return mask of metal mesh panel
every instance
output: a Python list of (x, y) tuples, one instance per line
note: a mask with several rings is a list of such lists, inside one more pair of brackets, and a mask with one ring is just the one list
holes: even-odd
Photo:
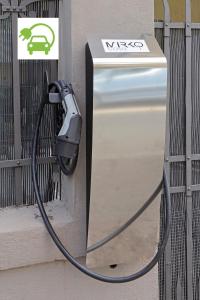
[(186, 182), (185, 175), (186, 167), (185, 162), (173, 162), (175, 163), (171, 163), (170, 168), (170, 183), (171, 187), (184, 186), (185, 186)]
[[(192, 31), (192, 95), (191, 100), (192, 108), (192, 129), (191, 127), (192, 135), (192, 154), (200, 154), (200, 92), (200, 29), (196, 29)], [(193, 203), (192, 212), (192, 228), (193, 250), (192, 254), (193, 268), (193, 299), (196, 300), (200, 299), (200, 287), (199, 283), (200, 275), (200, 191), (195, 191), (197, 192), (193, 192), (192, 199)], [(200, 160), (196, 160), (192, 162), (192, 184), (196, 185), (200, 184)], [(200, 188), (197, 189), (200, 190)]]
[(197, 161), (193, 161), (192, 164), (192, 184), (195, 185), (200, 184), (200, 162), (199, 160)]
[(27, 8), (28, 8), (26, 14), (29, 15), (31, 14), (32, 15), (35, 17), (58, 17), (59, 13), (59, 0), (46, 0), (40, 1), (42, 0), (31, 3)]
[(172, 294), (171, 299), (178, 299), (179, 296), (183, 300), (187, 300), (187, 280), (186, 273), (187, 275), (186, 260), (186, 234), (187, 236), (186, 229), (186, 202), (184, 194), (180, 193), (181, 194), (174, 194), (172, 197), (172, 219), (171, 242), (171, 255), (172, 279), (171, 277), (172, 283), (172, 288), (171, 292)]
[[(47, 62), (32, 61), (32, 62), (24, 61), (20, 63), (20, 72), (21, 76), (20, 80), (21, 84), (21, 119), (22, 141), (22, 158), (30, 157), (31, 153), (32, 142), (32, 138), (35, 125), (37, 118), (38, 108), (41, 101), (43, 85), (43, 78), (45, 70), (50, 70), (50, 64)], [(53, 106), (49, 106), (45, 108), (45, 112), (42, 123), (40, 137), (40, 143), (41, 145), (40, 154), (45, 157), (51, 155), (50, 151), (51, 149), (51, 139), (54, 133), (54, 127), (53, 129), (54, 122), (51, 121), (54, 119), (53, 110)]]
[(170, 66), (171, 70), (170, 75), (170, 88), (171, 86), (170, 95), (170, 154), (174, 156), (176, 155), (180, 155), (185, 153), (185, 37), (184, 30), (181, 29), (171, 30), (170, 47), (170, 52), (171, 62)]
[[(32, 61), (32, 62), (23, 61), (20, 65), (21, 83), (21, 118), (22, 140), (22, 158), (29, 158), (31, 154), (32, 142), (32, 138), (37, 116), (38, 109), (42, 94), (43, 75), (46, 70), (51, 71), (51, 65), (47, 62)], [(38, 156), (41, 157), (48, 157), (52, 155), (52, 137), (54, 137), (55, 130), (53, 121), (55, 118), (53, 106), (46, 106), (44, 115), (41, 126), (40, 137), (40, 146)], [(46, 194), (45, 189), (51, 189), (52, 168), (51, 163), (38, 165), (38, 174), (40, 174), (44, 181), (41, 188), (44, 193), (44, 197), (45, 201), (52, 200), (54, 195), (52, 192)], [(22, 171), (22, 181), (27, 184), (23, 184), (23, 204), (33, 204), (34, 193), (30, 186), (32, 186), (31, 169), (23, 166)]]
[[(178, 156), (185, 154), (185, 34), (183, 29), (171, 29), (170, 46), (170, 66), (171, 70), (169, 79), (170, 84), (169, 125), (170, 140), (169, 149), (170, 156)], [(186, 229), (185, 225), (186, 211), (186, 202), (184, 193), (179, 193), (175, 194), (172, 194), (172, 229), (170, 237), (171, 253), (170, 262), (171, 270), (170, 275), (166, 269), (166, 261), (164, 256), (159, 263), (159, 275), (160, 295), (160, 299), (166, 299), (166, 280), (170, 280), (170, 291), (167, 293), (170, 295), (170, 299), (187, 299), (186, 270)], [(185, 162), (176, 161), (170, 164), (170, 186), (173, 187), (185, 186), (186, 182), (185, 176), (186, 168)], [(163, 32), (161, 29), (156, 29), (156, 36), (163, 50), (164, 46), (162, 36)], [(164, 227), (164, 208), (162, 203), (161, 208), (161, 239), (162, 239)]]
[[(169, 115), (169, 135), (170, 137), (169, 152), (171, 156), (178, 156), (185, 154), (185, 74), (185, 34), (183, 29), (171, 29), (170, 46), (170, 69), (171, 67), (169, 82), (170, 80), (170, 92)], [(170, 290), (167, 295), (171, 295), (169, 299), (187, 299), (186, 268), (186, 202), (184, 193), (172, 194), (172, 229), (170, 237), (171, 253), (170, 261), (171, 271), (169, 275), (166, 270), (166, 262), (165, 257), (162, 258), (159, 264), (160, 299), (166, 299), (166, 280), (170, 280)], [(170, 187), (176, 187), (185, 186), (186, 182), (185, 172), (186, 172), (186, 163), (177, 161), (170, 163)], [(160, 29), (156, 29), (156, 36), (162, 48), (164, 48), (161, 32), (164, 32)], [(161, 209), (161, 238), (162, 240), (164, 225), (164, 209), (162, 204)]]
[[(175, 300), (180, 299), (182, 300), (187, 299), (187, 284), (186, 251), (186, 201), (184, 193), (172, 194), (172, 229), (170, 237), (170, 250), (171, 254), (170, 261), (167, 262), (164, 256), (159, 263), (159, 273), (160, 299), (171, 299)], [(170, 69), (171, 67), (169, 82), (170, 80), (170, 92), (169, 115), (169, 135), (170, 139), (169, 148), (169, 154), (172, 156), (179, 156), (185, 154), (185, 34), (183, 29), (171, 29), (170, 46)], [(186, 163), (178, 160), (170, 164), (170, 187), (176, 187), (185, 186), (186, 182)], [(156, 29), (156, 36), (160, 45), (164, 50), (163, 35), (163, 29)], [(162, 240), (164, 225), (164, 208), (162, 203), (161, 208), (161, 229), (160, 233)], [(166, 298), (166, 280), (170, 281), (170, 291), (168, 291), (168, 298)], [(170, 274), (166, 268), (166, 264), (170, 263), (171, 269)]]
[[(178, 299), (183, 300), (187, 300), (187, 277), (186, 254), (186, 234), (187, 236), (186, 227), (186, 221), (185, 223), (186, 215), (186, 203), (185, 194), (182, 193), (172, 194), (171, 202), (172, 206), (172, 229), (170, 237), (171, 251), (171, 258), (170, 262), (171, 270), (171, 274), (167, 273), (166, 268), (166, 261), (164, 255), (159, 263), (159, 291), (160, 299), (166, 299), (166, 284), (167, 276), (171, 283), (171, 288), (169, 292), (170, 296), (170, 299), (176, 300)], [(161, 224), (160, 239), (162, 240), (164, 232), (165, 221), (163, 200), (162, 198), (160, 213), (161, 211)]]
[[(165, 299), (165, 291), (166, 273), (166, 268), (165, 259), (164, 255), (163, 255), (159, 262), (158, 268), (159, 286), (159, 299)], [(164, 200), (165, 200), (163, 194), (161, 197), (160, 214), (160, 241), (162, 241), (163, 240), (165, 224), (165, 217), (163, 213), (165, 211)]]
[[(1, 39), (0, 48), (0, 145), (1, 143), (0, 152), (0, 160), (10, 160), (14, 159), (14, 121), (12, 81), (12, 50), (11, 25), (11, 17), (4, 19), (0, 20), (0, 41)], [(9, 206), (16, 201), (15, 197), (14, 184), (14, 168), (0, 168), (0, 207), (4, 207)]]
[[(59, 191), (59, 185), (58, 178), (54, 178), (54, 174), (55, 170), (52, 164), (44, 164), (38, 168), (38, 180), (43, 202), (47, 202), (51, 199), (55, 199), (59, 197), (60, 196)], [(23, 167), (22, 171), (23, 197), (23, 204), (26, 205), (32, 205), (36, 202), (35, 196), (33, 190), (33, 185), (32, 185), (30, 176), (31, 172), (31, 167), (29, 166), (25, 166), (27, 167)]]
[[(166, 23), (161, 22), (157, 23), (156, 35), (157, 39), (170, 61), (169, 92), (169, 128), (167, 128), (169, 136), (169, 143), (166, 150), (169, 156), (167, 160), (169, 169), (172, 203), (172, 228), (168, 244), (166, 251), (159, 264), (159, 274), (160, 300), (180, 300), (185, 299), (195, 300), (200, 299), (200, 260), (199, 256), (200, 252), (200, 147), (200, 79), (200, 24), (192, 23), (191, 36), (190, 34), (190, 23), (169, 23), (169, 16), (165, 0), (165, 6), (166, 10), (165, 15)], [(160, 235), (162, 240), (164, 225), (164, 208), (162, 203), (161, 208), (161, 225)], [(190, 2), (186, 1), (186, 18), (190, 21)], [(190, 71), (191, 66), (191, 82), (187, 72)], [(170, 31), (165, 30), (168, 27)]]
[[(14, 64), (18, 64), (13, 58), (13, 31), (12, 12), (11, 15), (0, 20), (0, 56), (0, 114), (1, 118), (0, 127), (0, 191), (0, 207), (6, 207), (16, 205), (31, 205), (35, 203), (35, 199), (32, 186), (30, 162), (32, 139), (34, 129), (39, 105), (42, 95), (42, 86), (44, 73), (47, 69), (51, 80), (57, 79), (57, 63), (54, 61), (20, 61), (19, 64), (19, 87), (15, 77), (18, 75), (13, 73)], [(55, 134), (55, 115), (53, 106), (47, 106), (45, 111), (40, 134), (40, 148), (39, 157), (44, 158), (39, 164), (38, 169), (38, 177), (44, 201), (47, 202), (52, 200), (60, 195), (59, 171), (53, 163), (51, 158), (52, 154), (53, 138)], [(40, 1), (34, 1), (27, 6), (25, 15), (35, 17), (58, 17), (59, 1), (57, 0)], [(21, 146), (21, 156), (16, 158), (16, 142), (14, 138), (16, 134), (15, 128), (16, 124), (16, 117), (21, 124), (21, 138), (17, 147)], [(20, 103), (18, 104), (20, 108), (20, 115), (16, 115), (14, 107), (14, 103), (13, 88), (16, 84), (20, 92)], [(16, 179), (17, 173), (15, 172), (18, 167), (20, 170), (20, 185), (21, 193), (20, 200), (16, 193)], [(0, 4), (0, 17), (2, 14), (2, 9)]]
[(200, 96), (200, 44), (200, 30), (198, 29), (192, 31), (192, 85), (193, 83), (192, 90), (192, 153), (195, 154), (199, 154), (200, 152), (200, 133), (199, 135), (200, 129), (200, 100), (199, 102)]
[[(43, 61), (21, 61), (20, 65), (21, 105), (21, 118), (22, 140), (22, 158), (28, 158), (31, 154), (32, 138), (38, 110), (39, 104), (41, 100), (43, 89), (43, 78), (45, 70), (47, 70), (50, 76), (50, 80), (52, 80), (51, 75), (54, 72), (53, 76), (56, 77), (57, 70), (56, 69), (55, 62)], [(55, 134), (55, 125), (53, 120), (55, 119), (54, 108), (53, 106), (46, 106), (41, 126), (40, 137), (40, 146), (38, 156), (41, 157), (48, 157), (52, 155), (52, 139)], [(52, 167), (52, 162), (38, 165), (38, 178), (42, 193), (43, 199), (45, 202), (53, 200), (55, 196), (54, 189), (56, 184), (53, 180), (53, 170), (55, 173), (55, 168)], [(27, 11), (27, 15), (35, 13), (35, 17), (50, 17), (48, 16), (56, 17), (58, 13), (58, 1), (39, 1), (29, 5)], [(29, 167), (23, 167), (22, 170), (23, 192), (23, 197), (22, 202), (27, 205), (35, 203), (35, 197), (32, 189), (31, 168)]]
[(200, 225), (199, 227), (200, 221), (200, 200), (199, 202), (200, 197), (200, 193), (198, 190), (197, 192), (193, 192), (193, 208), (192, 223), (192, 227), (193, 237), (192, 235), (193, 241), (193, 292), (194, 300), (199, 300), (200, 298), (200, 249)]

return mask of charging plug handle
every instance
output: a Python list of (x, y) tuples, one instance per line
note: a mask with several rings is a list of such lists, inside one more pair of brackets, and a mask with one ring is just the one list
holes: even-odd
[(61, 96), (62, 104), (65, 114), (63, 124), (58, 135), (56, 139), (56, 155), (71, 159), (73, 159), (77, 155), (80, 142), (81, 134), (82, 121), (80, 113), (77, 104), (76, 100), (74, 96), (70, 91), (69, 89), (64, 89), (66, 90), (62, 90)]
[(82, 120), (80, 112), (75, 97), (71, 84), (68, 83), (62, 80), (58, 81), (48, 84), (48, 97), (43, 96), (44, 102), (47, 97), (48, 99), (48, 104), (61, 104), (64, 112), (63, 117), (63, 123), (61, 128), (57, 136), (56, 135), (55, 151), (60, 167), (63, 173), (67, 176), (72, 175), (76, 167), (78, 157), (80, 140), (81, 138)]

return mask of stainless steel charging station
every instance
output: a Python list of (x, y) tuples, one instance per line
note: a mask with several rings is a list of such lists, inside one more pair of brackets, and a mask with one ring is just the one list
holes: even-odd
[[(86, 46), (87, 101), (86, 114), (86, 169), (87, 225), (88, 240), (87, 251), (87, 262), (89, 266), (114, 265), (130, 260), (134, 261), (137, 271), (128, 275), (118, 276), (109, 276), (97, 273), (81, 264), (65, 247), (53, 228), (44, 207), (40, 190), (37, 174), (37, 153), (40, 129), (45, 106), (51, 104), (60, 104), (64, 105), (63, 125), (56, 139), (59, 144), (55, 151), (58, 163), (64, 175), (70, 176), (75, 172), (79, 150), (82, 118), (79, 111), (72, 85), (63, 80), (59, 80), (46, 85), (39, 109), (33, 141), (31, 163), (33, 185), (39, 209), (47, 230), (57, 247), (72, 265), (85, 274), (97, 280), (109, 283), (123, 283), (133, 281), (145, 275), (157, 264), (164, 252), (169, 237), (171, 222), (171, 206), (169, 185), (164, 163), (165, 126), (167, 83), (167, 61), (154, 38), (144, 36), (136, 39), (116, 38), (103, 39), (99, 38), (92, 38)], [(149, 209), (147, 215), (145, 212), (159, 194), (163, 186), (166, 195), (165, 208), (166, 213), (164, 234), (161, 241), (157, 244), (157, 229), (159, 212), (154, 205), (153, 213)], [(131, 226), (143, 213), (146, 217), (137, 222), (137, 231)], [(97, 248), (101, 248), (100, 255)], [(48, 84), (48, 75), (45, 80)], [(106, 243), (106, 249), (102, 250)]]
[[(88, 44), (86, 48), (87, 104), (86, 110), (87, 116), (87, 181), (88, 247), (108, 235), (131, 217), (143, 204), (159, 183), (162, 177), (164, 160), (165, 131), (167, 86), (167, 61), (154, 37), (150, 36), (133, 37), (121, 36), (113, 36), (105, 37), (97, 36), (88, 38)], [(97, 266), (117, 264), (130, 261), (135, 262), (136, 270), (143, 265), (154, 255), (159, 239), (159, 201), (147, 210), (135, 224), (128, 227), (122, 234), (103, 246), (98, 250), (88, 254), (87, 260), (88, 266)]]

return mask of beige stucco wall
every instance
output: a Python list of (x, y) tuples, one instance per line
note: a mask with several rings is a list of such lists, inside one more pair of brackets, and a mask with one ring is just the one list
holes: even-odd
[[(150, 274), (146, 276), (141, 280), (134, 283), (120, 285), (116, 285), (101, 283), (87, 278), (68, 264), (63, 262), (57, 262), (53, 263), (43, 264), (24, 268), (5, 271), (0, 273), (0, 299), (3, 300), (78, 300), (147, 300), (158, 300), (157, 289), (153, 287), (157, 284), (156, 276), (157, 278), (157, 273), (156, 269)], [(121, 272), (127, 271), (127, 267), (121, 267), (120, 273)], [(117, 275), (119, 271), (115, 270), (114, 274)], [(104, 272), (105, 270), (100, 269), (99, 272)], [(131, 265), (128, 268), (131, 273)]]
[[(57, 299), (62, 300), (106, 299), (125, 300), (154, 300), (158, 299), (157, 269), (137, 282), (124, 285), (111, 285), (97, 282), (84, 276), (67, 263), (55, 247), (45, 229), (38, 211), (35, 207), (0, 210), (0, 300), (53, 300)], [(153, 33), (153, 0), (64, 0), (61, 10), (63, 17), (61, 23), (62, 30), (61, 41), (60, 77), (66, 78), (72, 82), (81, 110), (84, 120), (85, 112), (85, 55), (84, 50), (88, 35), (96, 33), (108, 34), (113, 33), (124, 33), (136, 35), (143, 33)], [(63, 203), (55, 203), (47, 205), (47, 211), (56, 230), (66, 245), (75, 256), (84, 256), (86, 235), (85, 230), (85, 148), (85, 124), (83, 124), (83, 132), (80, 150), (80, 157), (75, 175), (69, 179), (63, 178)], [(123, 265), (112, 271), (114, 275), (131, 272), (131, 264), (127, 266)]]
[[(45, 229), (39, 213), (37, 207), (28, 207), (30, 208), (8, 209), (0, 211), (0, 299), (3, 300), (73, 300), (100, 300), (104, 299), (115, 300), (158, 300), (158, 280), (157, 267), (150, 273), (141, 279), (127, 284), (115, 285), (98, 282), (82, 274), (67, 262), (55, 247)], [(67, 213), (66, 206), (62, 203), (56, 202), (47, 204), (46, 210), (56, 231), (71, 253), (77, 242), (78, 233), (74, 231), (76, 228)], [(131, 264), (127, 265), (120, 265), (112, 271), (109, 267), (95, 271), (114, 276), (131, 273), (134, 269), (134, 265)], [(69, 243), (70, 236), (73, 236), (73, 244)], [(79, 257), (79, 252), (74, 254)]]

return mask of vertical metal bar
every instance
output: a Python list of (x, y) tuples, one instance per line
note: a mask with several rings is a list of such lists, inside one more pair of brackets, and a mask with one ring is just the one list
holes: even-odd
[[(57, 61), (53, 61), (55, 60), (51, 61), (50, 74), (50, 80), (53, 81), (57, 79)], [(56, 11), (55, 7), (56, 5), (55, 1), (49, 1), (49, 17), (51, 18), (56, 17)]]
[[(21, 119), (20, 98), (20, 82), (19, 61), (17, 57), (17, 24), (18, 14), (16, 13), (12, 13), (12, 41), (13, 69), (13, 86), (14, 118), (14, 135), (15, 155), (15, 159), (17, 159), (21, 158), (22, 147), (21, 140)], [(22, 199), (22, 177), (21, 168), (20, 166), (15, 168), (15, 185), (16, 201), (17, 206), (21, 203)], [(12, 3), (14, 5), (18, 5), (18, 1), (17, 0), (13, 0)]]
[[(163, 0), (164, 10), (164, 52), (166, 56), (168, 64), (168, 101), (167, 108), (166, 129), (166, 136), (165, 157), (165, 165), (166, 169), (167, 177), (170, 178), (170, 165), (169, 161), (170, 149), (170, 136), (169, 117), (170, 85), (170, 25), (170, 10), (168, 0)], [(165, 287), (166, 288), (165, 293), (165, 299), (167, 300), (171, 300), (172, 294), (171, 296), (172, 289), (171, 268), (171, 238), (169, 238), (166, 248), (165, 255), (165, 265), (166, 263), (165, 272), (165, 278), (166, 282)]]
[(187, 208), (187, 299), (193, 300), (192, 272), (192, 255), (193, 251), (192, 240), (192, 193), (191, 189), (192, 181), (192, 174), (191, 151), (191, 104), (192, 106), (191, 99), (191, 54), (192, 42), (191, 19), (191, 0), (186, 0), (185, 4), (186, 18), (185, 37), (186, 35), (186, 97), (185, 101), (186, 109), (186, 186)]
[[(53, 61), (51, 62), (50, 71), (50, 80), (52, 81), (57, 80), (58, 74), (58, 65), (57, 61)], [(58, 11), (56, 11), (56, 5), (57, 5), (56, 1), (50, 1), (49, 4), (49, 17), (58, 17)], [(58, 179), (59, 171), (58, 166), (54, 165), (52, 167), (52, 182), (55, 186), (56, 182), (59, 182), (59, 177)], [(53, 126), (51, 134), (54, 134), (55, 128), (55, 126)], [(55, 114), (55, 109), (52, 113), (52, 111), (49, 111), (49, 113)], [(54, 193), (54, 200), (55, 198), (55, 187), (53, 191)], [(52, 165), (49, 165), (49, 169), (51, 166)], [(61, 180), (60, 183), (61, 185)], [(51, 197), (52, 199), (52, 196)]]
[(177, 283), (177, 291), (176, 296), (177, 294), (177, 300), (183, 300), (183, 290), (181, 285), (180, 278), (178, 278)]

